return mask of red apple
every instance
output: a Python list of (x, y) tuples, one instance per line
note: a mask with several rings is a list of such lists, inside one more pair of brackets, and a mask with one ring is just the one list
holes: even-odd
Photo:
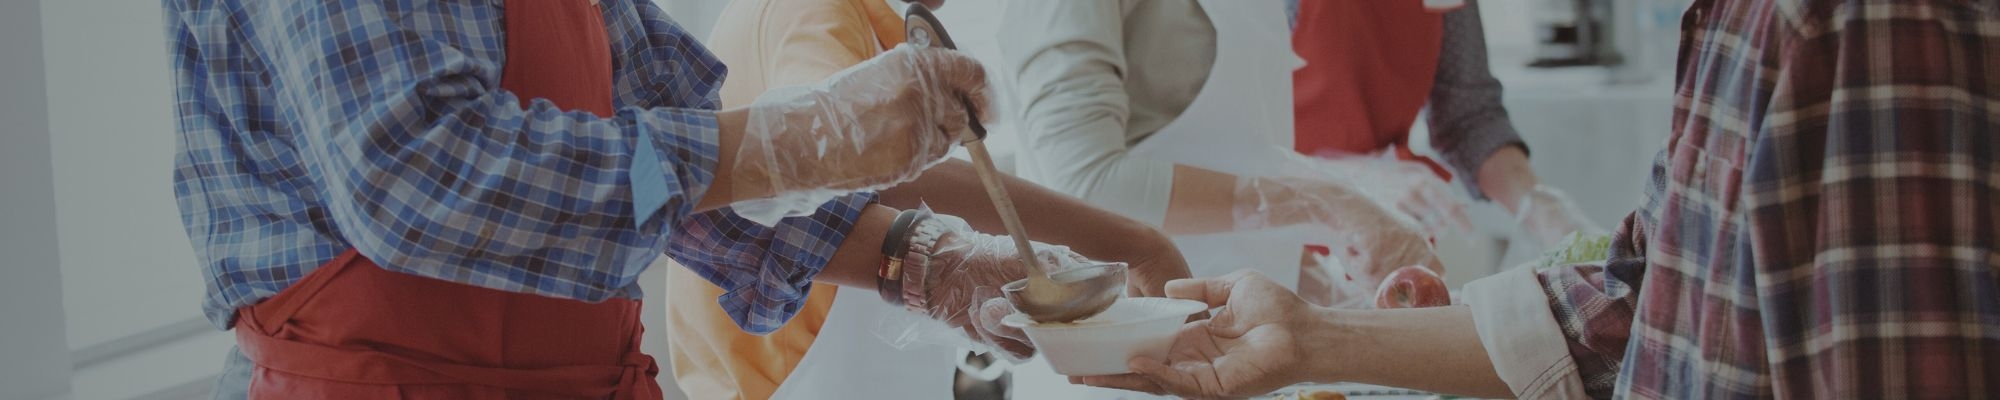
[(1381, 309), (1404, 308), (1417, 308), (1447, 306), (1451, 301), (1449, 292), (1441, 277), (1427, 267), (1420, 265), (1400, 267), (1386, 276), (1379, 287), (1376, 296), (1376, 306)]

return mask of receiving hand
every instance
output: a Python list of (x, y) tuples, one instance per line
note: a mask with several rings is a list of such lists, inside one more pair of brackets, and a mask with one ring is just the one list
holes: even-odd
[(1179, 330), (1166, 361), (1139, 357), (1128, 362), (1134, 373), (1106, 376), (1071, 377), (1072, 383), (1194, 398), (1244, 398), (1266, 394), (1292, 384), (1312, 379), (1305, 346), (1311, 341), (1314, 308), (1271, 279), (1253, 271), (1243, 270), (1220, 277), (1174, 281), (1167, 286), (1168, 296), (1203, 301), (1222, 310), (1212, 318), (1187, 324)]

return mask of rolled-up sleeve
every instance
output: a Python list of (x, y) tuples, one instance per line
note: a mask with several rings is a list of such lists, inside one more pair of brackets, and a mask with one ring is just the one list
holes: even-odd
[(1037, 182), (1135, 219), (1159, 225), (1164, 222), (1173, 181), (1173, 163), (1130, 155), (1126, 133), (1130, 110), (1123, 75), (1126, 65), (1121, 1), (1022, 2), (1008, 2), (1003, 20), (1010, 21), (998, 31), (1006, 73), (1012, 74), (1019, 102), (1018, 115), (1026, 141), (1021, 161), (1037, 172)]
[(861, 193), (841, 197), (824, 204), (812, 215), (786, 218), (769, 227), (747, 220), (726, 209), (690, 215), (683, 221), (668, 248), (667, 255), (725, 291), (717, 302), (740, 328), (753, 334), (765, 334), (776, 330), (797, 314), (809, 295), (811, 282), (830, 262), (865, 208), (876, 200), (874, 193)]
[(1441, 46), (1438, 66), (1430, 96), (1428, 120), (1432, 144), (1448, 165), (1460, 172), (1460, 179), (1475, 198), (1486, 199), (1478, 187), (1477, 172), (1482, 163), (1496, 151), (1508, 146), (1518, 146), (1525, 150), (1527, 146), (1512, 124), (1508, 113), (1502, 103), (1502, 85), (1490, 72), (1483, 27), (1476, 1), (1466, 7), (1444, 15), (1444, 37)]
[(1519, 398), (1611, 398), (1630, 337), (1636, 311), (1637, 295), (1646, 264), (1643, 213), (1635, 212), (1623, 221), (1599, 260), (1570, 264), (1578, 260), (1542, 260), (1542, 268), (1523, 267), (1468, 283), (1464, 299), (1473, 309), (1476, 329), (1497, 372)]
[(1577, 370), (1577, 365), (1568, 351), (1565, 339), (1533, 268), (1517, 268), (1471, 282), (1465, 287), (1464, 300), (1472, 309), (1478, 334), (1499, 376), (1519, 398), (1586, 398)]

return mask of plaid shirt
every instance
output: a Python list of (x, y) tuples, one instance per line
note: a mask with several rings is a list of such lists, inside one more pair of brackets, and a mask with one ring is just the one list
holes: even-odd
[(1698, 0), (1685, 16), (1673, 131), (1655, 163), (1646, 207), (1627, 218), (1615, 237), (1609, 261), (1541, 270), (1540, 278), (1587, 394), (1596, 398), (1977, 398), (2000, 393), (2000, 218), (2000, 73), (2000, 8), (1993, 0)]
[(210, 291), (203, 309), (219, 327), (229, 328), (234, 310), (274, 295), (350, 247), (389, 270), (501, 290), (591, 301), (639, 295), (638, 274), (663, 251), (729, 291), (721, 303), (747, 331), (768, 332), (780, 326), (803, 302), (810, 279), (825, 265), (871, 195), (850, 196), (824, 205), (819, 213), (763, 228), (725, 211), (690, 215), (692, 204), (706, 192), (717, 164), (717, 92), (725, 67), (649, 1), (605, 0), (602, 6), (612, 48), (616, 116), (602, 119), (519, 98), (498, 87), (505, 45), (499, 1), (335, 0), (319, 1), (165, 0), (168, 40), (176, 81), (179, 137), (175, 176), (177, 198)]

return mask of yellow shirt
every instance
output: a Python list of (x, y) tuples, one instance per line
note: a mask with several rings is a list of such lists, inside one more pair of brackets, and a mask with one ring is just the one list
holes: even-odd
[[(729, 67), (729, 75), (720, 92), (723, 108), (746, 105), (767, 89), (816, 82), (904, 41), (902, 18), (883, 0), (735, 0), (724, 9), (710, 36), (708, 48)], [(742, 332), (716, 303), (724, 291), (682, 267), (668, 271), (667, 298), (669, 357), (677, 383), (692, 399), (767, 399), (803, 357), (813, 343), (830, 310), (836, 289), (833, 285), (815, 284), (806, 303), (790, 322), (770, 335), (758, 336)]]

